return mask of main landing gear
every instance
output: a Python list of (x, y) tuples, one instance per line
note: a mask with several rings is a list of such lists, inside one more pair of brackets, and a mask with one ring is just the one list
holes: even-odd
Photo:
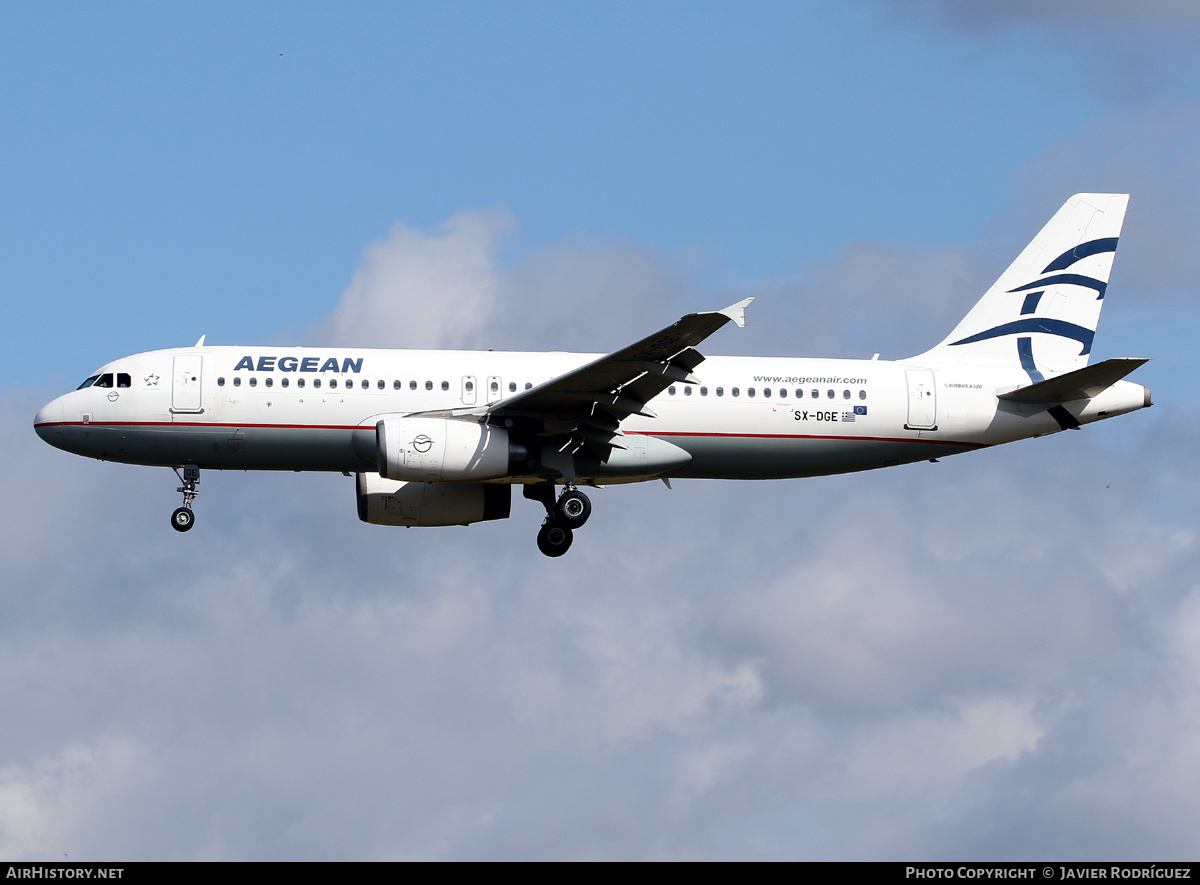
[(178, 468), (172, 468), (183, 484), (176, 490), (184, 495), (183, 505), (175, 510), (171, 516), (171, 525), (177, 532), (185, 532), (191, 529), (195, 522), (195, 517), (192, 507), (192, 502), (198, 494), (197, 487), (200, 480), (200, 471), (198, 466), (186, 464), (181, 475)]
[(553, 484), (525, 485), (524, 490), (525, 497), (540, 501), (546, 507), (547, 515), (537, 535), (537, 544), (542, 553), (550, 557), (559, 557), (566, 553), (573, 541), (573, 530), (582, 527), (590, 516), (591, 504), (587, 496), (572, 485), (568, 485), (555, 502)]

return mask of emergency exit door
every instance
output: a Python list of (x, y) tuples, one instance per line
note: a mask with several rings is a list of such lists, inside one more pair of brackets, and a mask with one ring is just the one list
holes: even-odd
[(179, 354), (174, 357), (172, 391), (172, 413), (202, 413), (202, 364), (203, 356), (199, 354)]
[(924, 369), (910, 369), (905, 371), (908, 390), (908, 419), (905, 429), (931, 430), (936, 429), (937, 412), (936, 405), (936, 395), (933, 370)]

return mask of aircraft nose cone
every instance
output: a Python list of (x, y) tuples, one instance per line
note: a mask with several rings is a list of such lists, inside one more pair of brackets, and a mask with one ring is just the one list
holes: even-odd
[(50, 425), (62, 421), (64, 416), (64, 408), (61, 399), (56, 399), (41, 408), (35, 417), (35, 430), (42, 439), (48, 442), (52, 442), (51, 436), (53, 429)]

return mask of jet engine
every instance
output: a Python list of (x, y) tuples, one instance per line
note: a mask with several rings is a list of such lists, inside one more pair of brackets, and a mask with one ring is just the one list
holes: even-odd
[(407, 482), (387, 479), (375, 473), (358, 473), (357, 478), (357, 503), (359, 519), (367, 523), (397, 526), (430, 526), (463, 525), (481, 521), (509, 518), (511, 503), (511, 486), (507, 484)]
[(389, 416), (376, 423), (377, 469), (379, 474), (389, 479), (428, 482), (448, 482), (493, 479), (527, 472), (528, 453), (524, 447), (511, 441), (507, 430), (472, 421), (442, 418)]

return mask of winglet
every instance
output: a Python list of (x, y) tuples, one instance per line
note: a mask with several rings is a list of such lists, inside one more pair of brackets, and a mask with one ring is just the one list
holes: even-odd
[(736, 303), (716, 312), (727, 317), (734, 322), (739, 327), (745, 327), (745, 308), (754, 300), (753, 296)]
[(206, 334), (202, 334), (199, 339), (194, 346), (197, 347), (203, 347), (206, 338)]

